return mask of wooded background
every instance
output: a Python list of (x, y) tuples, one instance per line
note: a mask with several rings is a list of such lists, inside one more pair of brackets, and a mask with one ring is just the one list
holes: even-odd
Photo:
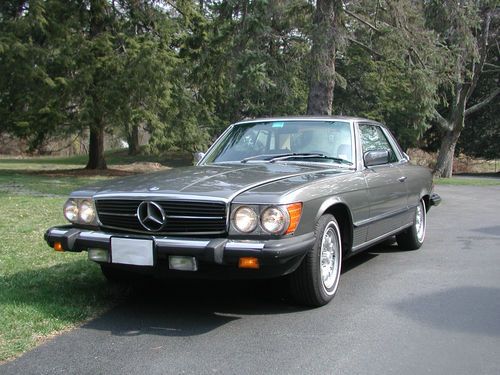
[[(89, 132), (89, 157), (87, 169), (105, 169), (104, 133), (113, 133), (127, 140), (130, 153), (161, 153), (167, 150), (203, 151), (229, 123), (248, 117), (339, 114), (368, 117), (387, 124), (405, 148), (414, 147), (439, 151), (434, 175), (451, 177), (453, 156), (458, 152), (489, 159), (500, 157), (499, 82), (500, 74), (499, 13), (498, 0), (316, 0), (177, 0), (3, 0), (0, 4), (0, 134), (17, 137), (28, 143), (31, 151), (39, 148), (47, 139)], [(151, 134), (146, 150), (139, 147), (139, 127)]]

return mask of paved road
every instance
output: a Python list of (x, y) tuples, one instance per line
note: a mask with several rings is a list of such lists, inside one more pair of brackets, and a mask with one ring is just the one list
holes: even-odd
[(304, 310), (290, 305), (280, 297), (279, 289), (267, 283), (212, 283), (166, 284), (150, 289), (139, 289), (112, 311), (74, 331), (64, 334), (0, 368), (0, 374), (205, 374), (215, 373), (236, 374), (500, 374), (500, 187), (453, 187), (439, 186), (437, 190), (444, 200), (441, 206), (432, 210), (428, 218), (428, 235), (423, 249), (412, 252), (401, 252), (394, 246), (384, 245), (351, 260), (345, 265), (339, 291), (333, 303), (320, 309)]

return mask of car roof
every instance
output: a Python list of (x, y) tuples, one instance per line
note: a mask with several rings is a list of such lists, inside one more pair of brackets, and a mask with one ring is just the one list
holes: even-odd
[(382, 125), (376, 121), (360, 117), (348, 116), (333, 116), (298, 116), (276, 117), (261, 118), (249, 119), (244, 119), (233, 124), (236, 125), (251, 123), (262, 122), (285, 121), (298, 121), (302, 120), (313, 121), (323, 121), (328, 120), (333, 121), (338, 120), (338, 121), (361, 122), (365, 122), (376, 123)]

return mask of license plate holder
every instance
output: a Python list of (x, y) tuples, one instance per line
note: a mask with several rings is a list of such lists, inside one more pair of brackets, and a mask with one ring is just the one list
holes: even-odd
[(120, 237), (111, 237), (111, 263), (130, 265), (143, 266), (154, 266), (153, 245), (153, 240), (124, 238)]

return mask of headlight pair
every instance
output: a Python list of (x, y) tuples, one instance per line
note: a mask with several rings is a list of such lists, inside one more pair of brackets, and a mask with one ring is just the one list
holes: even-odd
[(255, 231), (259, 225), (267, 233), (276, 235), (293, 233), (297, 227), (300, 219), (302, 207), (302, 203), (292, 203), (294, 204), (273, 206), (255, 207), (242, 205), (237, 207), (233, 212), (232, 217), (232, 222), (234, 227), (238, 232), (245, 233), (250, 233)]
[(73, 223), (88, 224), (95, 224), (96, 215), (94, 205), (91, 199), (85, 199), (71, 198), (66, 201), (64, 206), (63, 211), (65, 218), (69, 221)]

